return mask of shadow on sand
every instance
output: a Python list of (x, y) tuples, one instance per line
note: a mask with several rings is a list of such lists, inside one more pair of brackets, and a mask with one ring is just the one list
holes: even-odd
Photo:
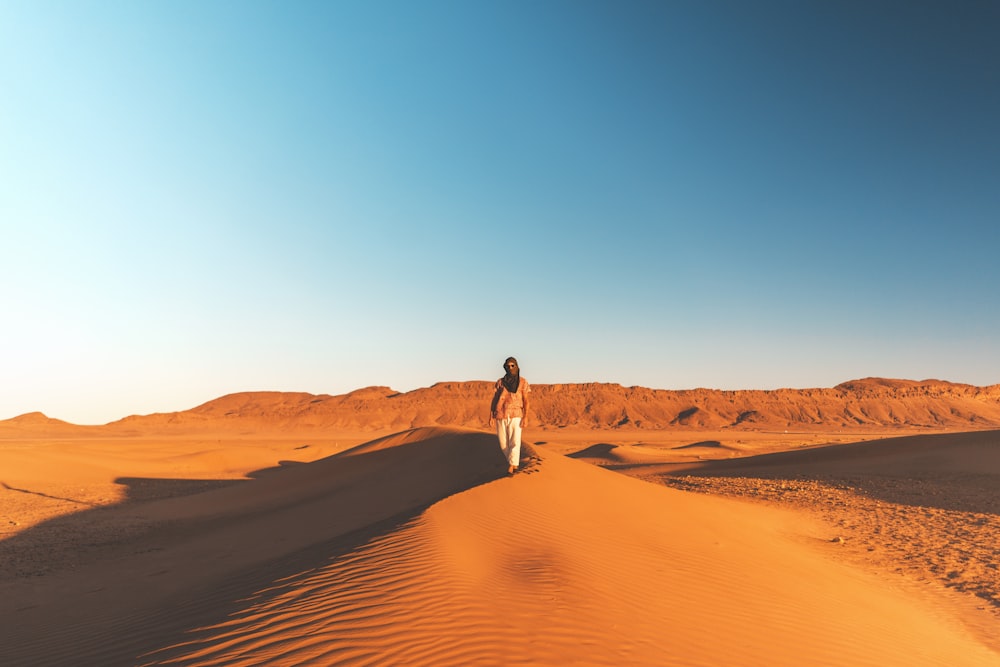
[(643, 475), (642, 464), (628, 466), (628, 473), (640, 476), (671, 477), (688, 476), (795, 481), (812, 481), (853, 491), (889, 503), (954, 511), (1000, 515), (1000, 494), (995, 493), (1000, 486), (1000, 431), (911, 436), (822, 447), (739, 458), (700, 462), (675, 466), (673, 470), (662, 465), (650, 468), (651, 475)]
[[(53, 519), (0, 542), (0, 591), (20, 591), (21, 600), (0, 601), (0, 663), (6, 667), (74, 664), (129, 665), (144, 664), (144, 654), (160, 662), (165, 648), (182, 644), (191, 629), (223, 622), (245, 599), (278, 580), (323, 565), (373, 539), (399, 529), (435, 503), (451, 495), (506, 477), (506, 466), (493, 435), (478, 432), (416, 429), (395, 446), (351, 453), (345, 452), (307, 464), (288, 462), (252, 473), (249, 480), (151, 479), (125, 476), (115, 481), (127, 487), (126, 499), (117, 505), (87, 509)], [(142, 602), (131, 611), (115, 610), (115, 597), (101, 598), (103, 590), (130, 589), (132, 598)], [(200, 552), (236, 554), (230, 563), (201, 561), (191, 556)], [(153, 584), (150, 572), (163, 565), (172, 585)], [(189, 576), (202, 565), (218, 576)], [(266, 546), (263, 557), (253, 555), (254, 549)], [(30, 494), (30, 489), (7, 489)]]

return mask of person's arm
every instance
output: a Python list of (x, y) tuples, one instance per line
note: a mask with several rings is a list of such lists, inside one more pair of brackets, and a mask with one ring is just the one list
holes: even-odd
[(525, 379), (524, 384), (522, 400), (522, 410), (523, 414), (521, 420), (521, 426), (523, 427), (526, 425), (528, 416), (529, 404), (530, 389), (526, 380)]
[(495, 416), (496, 410), (501, 393), (501, 389), (498, 383), (495, 393), (490, 406), (490, 414), (488, 422), (490, 427), (494, 427), (496, 424)]

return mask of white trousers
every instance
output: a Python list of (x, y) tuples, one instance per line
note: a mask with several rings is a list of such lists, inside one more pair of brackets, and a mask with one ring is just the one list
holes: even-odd
[(521, 417), (504, 418), (496, 420), (497, 431), (500, 447), (504, 454), (509, 465), (517, 467), (519, 463), (521, 444)]

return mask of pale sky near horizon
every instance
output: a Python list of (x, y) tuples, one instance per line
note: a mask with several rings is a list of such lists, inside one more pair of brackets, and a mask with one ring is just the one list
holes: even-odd
[(134, 414), (183, 410), (232, 391), (273, 390), (336, 394), (375, 384), (405, 391), (442, 381), (493, 380), (510, 354), (534, 383), (598, 381), (669, 389), (826, 387), (859, 377), (930, 378), (980, 385), (1000, 383), (1000, 229), (1000, 3), (984, 1), (637, 1), (41, 2), (0, 2), (0, 420), (34, 410), (75, 423), (103, 423)]

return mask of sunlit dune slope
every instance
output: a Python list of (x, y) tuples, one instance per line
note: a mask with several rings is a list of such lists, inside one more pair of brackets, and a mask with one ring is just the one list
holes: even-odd
[(493, 436), (459, 429), (420, 429), (368, 444), (319, 461), (275, 470), (246, 483), (198, 495), (106, 510), (105, 518), (140, 517), (149, 528), (143, 535), (112, 544), (93, 562), (31, 582), (3, 581), (0, 604), (6, 635), (0, 643), (0, 663), (7, 665), (84, 664), (284, 665), (289, 664), (506, 665), (510, 664), (665, 665), (999, 665), (1000, 660), (922, 598), (912, 598), (872, 578), (836, 564), (822, 553), (831, 546), (815, 525), (795, 515), (651, 485), (576, 461), (528, 448), (525, 469), (508, 479)]

